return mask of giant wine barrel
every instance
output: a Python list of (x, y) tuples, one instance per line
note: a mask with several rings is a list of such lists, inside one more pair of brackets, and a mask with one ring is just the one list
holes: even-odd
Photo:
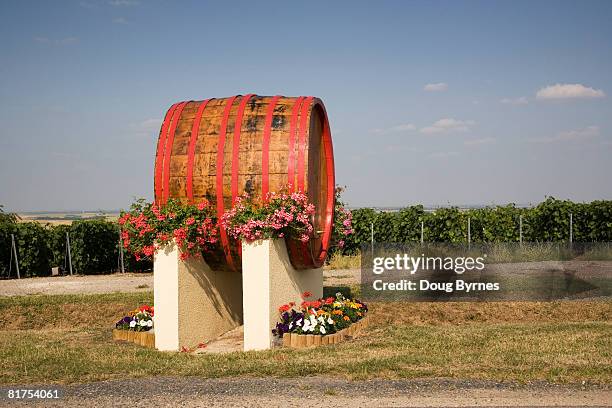
[[(287, 240), (287, 246), (291, 262), (296, 269), (320, 267), (324, 262), (330, 243), (333, 222), (335, 178), (332, 139), (326, 111), (322, 101), (314, 97), (259, 96), (250, 94), (223, 98), (179, 102), (169, 107), (162, 124), (157, 146), (154, 181), (155, 201), (163, 205), (170, 198), (196, 203), (206, 199), (215, 205), (218, 216), (231, 207), (237, 196), (247, 192), (257, 198), (265, 197), (268, 191), (279, 191), (289, 185), (291, 191), (303, 191), (315, 206), (314, 231), (309, 243)], [(241, 270), (240, 243), (233, 240), (221, 229), (219, 249), (203, 255), (212, 268)]]

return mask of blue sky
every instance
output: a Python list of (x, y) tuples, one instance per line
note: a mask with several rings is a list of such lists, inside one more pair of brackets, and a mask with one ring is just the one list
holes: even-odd
[(119, 0), (101, 1), (85, 0), (62, 2), (1, 2), (0, 12), (0, 203), (13, 210), (112, 209), (127, 207), (134, 197), (152, 198), (153, 157), (161, 118), (170, 104), (178, 100), (200, 99), (252, 92), (262, 95), (314, 95), (323, 99), (329, 112), (335, 149), (337, 182), (347, 186), (346, 200), (353, 206), (400, 206), (416, 203), (445, 205), (449, 204), (536, 203), (548, 195), (582, 201), (612, 198), (612, 2), (574, 1), (451, 2), (423, 1), (265, 3), (261, 2), (176, 2)]

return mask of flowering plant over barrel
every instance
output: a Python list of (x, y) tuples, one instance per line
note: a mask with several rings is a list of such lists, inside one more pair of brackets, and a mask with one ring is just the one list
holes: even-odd
[(183, 204), (179, 201), (171, 199), (163, 206), (153, 203), (148, 203), (141, 199), (132, 205), (129, 212), (122, 212), (119, 219), (123, 246), (135, 255), (137, 260), (151, 257), (157, 249), (175, 240), (179, 248), (181, 260), (198, 255), (203, 251), (210, 250), (218, 240), (218, 229), (213, 210), (206, 199), (197, 205)]
[(249, 241), (264, 239), (289, 237), (298, 239), (303, 242), (308, 242), (313, 232), (312, 218), (315, 212), (314, 205), (310, 204), (306, 195), (300, 192), (288, 193), (269, 192), (263, 201), (252, 200), (247, 193), (238, 197), (232, 209), (225, 212), (221, 218), (220, 223), (233, 238)]
[(341, 293), (337, 293), (335, 297), (331, 297), (311, 301), (305, 300), (313, 295), (308, 292), (303, 294), (304, 301), (298, 306), (292, 302), (279, 307), (280, 319), (272, 333), (280, 338), (285, 333), (310, 334), (325, 335), (336, 333), (343, 329), (360, 320), (366, 315), (368, 308), (366, 304), (358, 300), (345, 298)]
[(354, 230), (352, 224), (352, 214), (340, 197), (343, 192), (344, 192), (345, 188), (340, 186), (336, 186), (335, 193), (335, 202), (334, 221), (332, 233), (332, 238), (333, 244), (342, 249), (345, 245), (345, 240), (347, 236), (353, 234)]

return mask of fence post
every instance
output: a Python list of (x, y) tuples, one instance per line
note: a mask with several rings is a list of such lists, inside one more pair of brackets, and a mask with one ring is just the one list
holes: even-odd
[(467, 230), (468, 248), (472, 247), (471, 246), (471, 217), (468, 217), (467, 221)]
[(523, 216), (522, 213), (519, 217), (519, 242), (521, 247), (522, 247), (523, 241)]
[(422, 245), (424, 242), (424, 221), (421, 221), (421, 228), (420, 241)]
[(573, 214), (571, 213), (568, 215), (570, 216), (569, 221), (569, 241), (571, 245), (573, 242)]
[(16, 268), (17, 278), (20, 279), (20, 271), (19, 267), (18, 256), (15, 239), (14, 234), (11, 234), (12, 246), (12, 248), (11, 249), (15, 259), (15, 264)]
[(374, 222), (371, 222), (371, 248), (372, 258), (374, 255)]
[(71, 256), (71, 249), (70, 245), (69, 232), (66, 232), (66, 237), (67, 253), (68, 259), (69, 273), (72, 277), (73, 273), (72, 263)]
[(123, 246), (121, 234), (121, 230), (119, 230), (119, 268), (121, 273), (125, 273), (124, 264)]

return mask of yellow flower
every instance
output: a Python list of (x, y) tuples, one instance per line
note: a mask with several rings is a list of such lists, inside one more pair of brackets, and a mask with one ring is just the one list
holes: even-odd
[(349, 321), (351, 319), (347, 316), (345, 316), (342, 318), (346, 321)]

